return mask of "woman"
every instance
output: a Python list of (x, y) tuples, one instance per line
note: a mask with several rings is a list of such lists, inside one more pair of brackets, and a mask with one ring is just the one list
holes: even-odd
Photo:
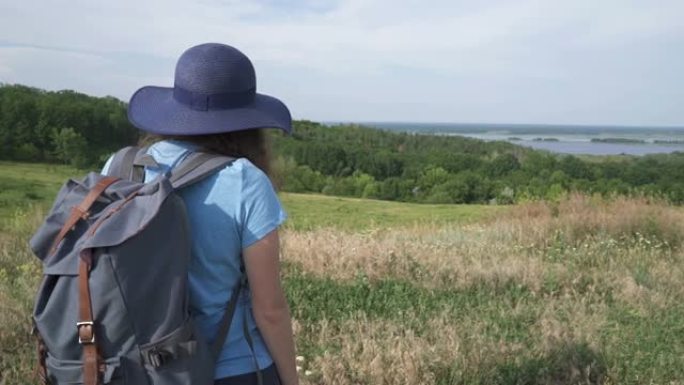
[(255, 72), (249, 59), (235, 48), (220, 44), (205, 44), (189, 48), (177, 62), (174, 88), (143, 87), (134, 94), (129, 105), (128, 116), (133, 124), (156, 139), (147, 152), (160, 166), (145, 168), (145, 180), (170, 171), (192, 151), (198, 150), (236, 157), (234, 162), (214, 175), (180, 191), (187, 207), (193, 242), (193, 257), (189, 271), (190, 306), (199, 329), (210, 341), (215, 338), (220, 320), (232, 291), (241, 276), (241, 255), (244, 262), (250, 289), (238, 302), (229, 333), (218, 360), (215, 375), (217, 385), (242, 384), (257, 384), (258, 372), (264, 385), (281, 383), (287, 385), (298, 384), (290, 315), (279, 278), (279, 247), (278, 228), (285, 216), (268, 176), (268, 148), (262, 128), (278, 128), (289, 133), (291, 129), (291, 118), (287, 107), (276, 98), (256, 93)]

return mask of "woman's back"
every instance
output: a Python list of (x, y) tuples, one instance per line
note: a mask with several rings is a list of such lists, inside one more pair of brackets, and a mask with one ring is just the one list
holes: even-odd
[[(233, 290), (242, 273), (241, 251), (277, 228), (286, 218), (268, 176), (245, 158), (238, 158), (230, 166), (203, 180), (178, 192), (186, 204), (192, 239), (192, 257), (189, 270), (190, 309), (202, 334), (211, 340), (216, 334), (220, 321)], [(249, 290), (241, 294), (224, 348), (217, 363), (217, 377), (228, 377), (255, 371), (254, 358), (244, 336), (243, 321), (247, 321), (249, 331), (254, 343), (254, 351), (260, 368), (265, 368), (272, 364), (272, 359), (262, 339), (251, 311)], [(153, 144), (147, 151), (159, 165), (158, 169), (146, 167), (144, 180), (148, 181), (170, 171), (198, 146), (187, 142), (171, 140), (163, 140)]]
[[(286, 217), (266, 174), (269, 168), (268, 143), (262, 129), (279, 129), (289, 134), (292, 130), (291, 115), (286, 105), (277, 98), (257, 92), (255, 69), (247, 56), (235, 48), (224, 44), (206, 43), (189, 48), (178, 58), (173, 87), (145, 86), (135, 91), (128, 104), (128, 120), (138, 128), (163, 140), (149, 148), (149, 152), (160, 165), (146, 170), (145, 178), (153, 178), (177, 165), (190, 150), (197, 146), (209, 152), (241, 158), (215, 175), (179, 191), (186, 203), (193, 240), (193, 258), (189, 274), (191, 308), (202, 333), (210, 340), (215, 338), (217, 326), (240, 275), (241, 259), (249, 282), (249, 291), (240, 300), (215, 374), (216, 384), (278, 384), (280, 379), (286, 385), (298, 383), (290, 312), (280, 280), (279, 240), (277, 228)], [(254, 340), (258, 366), (252, 361), (253, 357), (247, 343), (250, 339)], [(243, 335), (243, 324), (248, 331)]]

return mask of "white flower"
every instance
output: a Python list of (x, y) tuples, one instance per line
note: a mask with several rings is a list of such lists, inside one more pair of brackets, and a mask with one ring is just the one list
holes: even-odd
[(296, 366), (296, 372), (299, 373), (300, 372), (302, 368), (300, 366)]
[(300, 363), (305, 361), (305, 358), (302, 356), (297, 356), (296, 358), (296, 362)]
[(306, 375), (304, 376), (310, 376), (314, 373), (312, 371), (308, 370), (306, 370), (304, 374)]

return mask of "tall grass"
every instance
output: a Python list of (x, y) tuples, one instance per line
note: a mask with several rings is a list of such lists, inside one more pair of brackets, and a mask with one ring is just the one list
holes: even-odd
[(35, 364), (34, 356), (35, 342), (31, 335), (32, 324), (30, 318), (34, 294), (41, 275), (41, 271), (39, 265), (28, 249), (27, 242), (33, 232), (40, 222), (42, 210), (38, 209), (31, 209), (24, 211), (16, 211), (10, 218), (3, 218), (3, 231), (0, 235), (0, 384), (32, 384), (37, 382), (32, 375)]
[(684, 246), (682, 242), (684, 211), (661, 202), (621, 198), (606, 201), (576, 194), (558, 203), (532, 202), (480, 223), (424, 226), (345, 233), (333, 228), (301, 232), (288, 231), (284, 236), (283, 255), (287, 264), (288, 288), (300, 329), (300, 348), (311, 360), (312, 375), (307, 383), (426, 384), (601, 384), (684, 383)]
[[(660, 202), (638, 199), (601, 200), (577, 195), (557, 203), (529, 203), (474, 221), (448, 221), (402, 226), (377, 224), (357, 231), (347, 226), (290, 226), (282, 232), (285, 284), (292, 309), (303, 384), (684, 384), (684, 242), (682, 238), (684, 211)], [(40, 271), (25, 243), (40, 220), (41, 208), (19, 211), (7, 219), (0, 240), (0, 384), (35, 384), (32, 374), (34, 361), (29, 316)], [(326, 215), (324, 207), (317, 214)]]
[(608, 200), (574, 193), (565, 200), (553, 203), (539, 202), (517, 206), (504, 221), (524, 231), (517, 236), (521, 239), (527, 239), (540, 246), (546, 246), (559, 240), (569, 245), (578, 245), (594, 239), (612, 239), (616, 241), (631, 243), (638, 242), (654, 242), (659, 246), (666, 248), (680, 248), (684, 239), (684, 211), (676, 209), (664, 202), (648, 198), (636, 198), (616, 197)]

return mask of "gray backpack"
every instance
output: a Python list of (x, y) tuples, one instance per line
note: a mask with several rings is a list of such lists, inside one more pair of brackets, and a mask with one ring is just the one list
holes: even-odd
[(143, 166), (155, 163), (142, 149), (130, 147), (120, 151), (114, 156), (108, 177), (92, 172), (80, 181), (70, 180), (65, 183), (45, 221), (31, 240), (31, 248), (44, 265), (44, 277), (36, 298), (33, 320), (38, 341), (39, 371), (45, 384), (212, 385), (216, 360), (227, 335), (240, 291), (247, 284), (244, 275), (233, 292), (215, 340), (211, 346), (200, 336), (194, 326), (188, 307), (187, 272), (191, 246), (184, 202), (174, 191), (203, 179), (231, 163), (232, 158), (193, 152), (168, 175), (141, 184), (144, 174)]

